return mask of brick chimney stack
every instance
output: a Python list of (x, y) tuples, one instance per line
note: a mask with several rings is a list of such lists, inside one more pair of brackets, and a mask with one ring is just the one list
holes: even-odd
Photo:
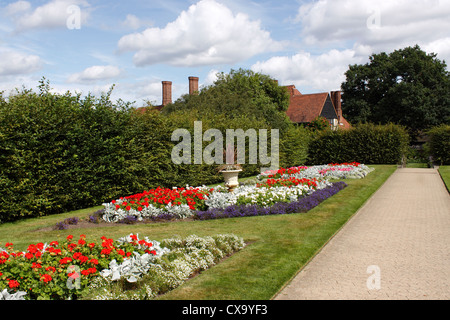
[(172, 82), (170, 81), (162, 81), (162, 105), (164, 106), (168, 104), (172, 103)]
[(338, 123), (340, 124), (342, 120), (342, 115), (341, 96), (341, 91), (334, 91), (332, 92), (331, 93), (331, 99), (336, 110), (338, 117)]
[(198, 94), (199, 88), (198, 81), (199, 83), (199, 78), (197, 77), (191, 77), (193, 76), (189, 77), (189, 94), (191, 95)]

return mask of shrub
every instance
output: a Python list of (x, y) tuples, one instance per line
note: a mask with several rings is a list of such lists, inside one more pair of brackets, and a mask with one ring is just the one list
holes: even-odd
[(0, 195), (0, 222), (12, 221), (17, 219), (59, 213), (89, 207), (124, 194), (132, 194), (152, 186), (165, 185), (172, 186), (173, 178), (179, 173), (172, 169), (170, 153), (173, 144), (170, 140), (170, 135), (173, 129), (168, 119), (154, 112), (138, 113), (127, 103), (120, 101), (112, 103), (109, 98), (111, 91), (97, 99), (89, 95), (81, 100), (80, 95), (73, 96), (69, 92), (63, 95), (50, 93), (48, 83), (42, 80), (39, 94), (25, 89), (11, 96), (6, 100), (0, 97)]
[(406, 130), (400, 126), (392, 124), (386, 125), (361, 124), (349, 130), (330, 131), (324, 132), (313, 140), (310, 144), (308, 162), (312, 164), (320, 163), (343, 162), (351, 162), (356, 161), (368, 164), (395, 164), (400, 162), (407, 151), (409, 141), (409, 137)]
[(280, 167), (287, 168), (300, 165), (306, 163), (308, 155), (308, 149), (311, 138), (309, 131), (303, 127), (295, 127), (293, 126), (285, 132), (280, 135)]
[(427, 145), (427, 149), (430, 154), (433, 158), (434, 163), (442, 165), (450, 165), (450, 125), (441, 125), (431, 129), (427, 132), (429, 136), (429, 140), (426, 145)]

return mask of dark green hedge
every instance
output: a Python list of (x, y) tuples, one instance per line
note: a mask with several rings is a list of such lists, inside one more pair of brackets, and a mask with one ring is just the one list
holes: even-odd
[(155, 185), (169, 185), (169, 181), (177, 175), (168, 162), (172, 145), (170, 135), (173, 129), (169, 120), (155, 113), (138, 114), (125, 103), (112, 104), (107, 94), (98, 99), (89, 96), (83, 99), (79, 96), (51, 94), (46, 87), (41, 87), (41, 92), (22, 91), (6, 99), (0, 98), (0, 222), (11, 221), (26, 217), (32, 217), (63, 212), (100, 204), (113, 198), (138, 192)]
[(409, 143), (409, 137), (407, 131), (402, 127), (394, 124), (384, 125), (360, 124), (349, 130), (327, 131), (323, 132), (310, 142), (309, 149), (308, 164), (315, 164), (351, 162), (355, 161), (366, 164), (395, 164), (400, 163)]
[(429, 153), (432, 157), (435, 164), (442, 165), (450, 165), (450, 125), (440, 125), (442, 126), (435, 127), (429, 130), (427, 133), (429, 137), (429, 141), (427, 143), (427, 149)]

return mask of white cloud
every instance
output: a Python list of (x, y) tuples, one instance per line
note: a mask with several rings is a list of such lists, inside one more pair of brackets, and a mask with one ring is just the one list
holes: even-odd
[(434, 41), (444, 37), (448, 37), (450, 26), (450, 1), (430, 0), (379, 0), (375, 2), (371, 0), (321, 0), (303, 5), (299, 8), (297, 20), (302, 26), (302, 34), (307, 44), (324, 45), (334, 44), (349, 41), (362, 45), (369, 45), (378, 51), (389, 51), (417, 43)]
[(8, 15), (14, 15), (28, 11), (31, 7), (31, 6), (30, 2), (26, 1), (17, 1), (6, 6), (4, 10), (5, 14)]
[(218, 78), (217, 74), (218, 76), (219, 71), (215, 69), (209, 71), (203, 84), (203, 85), (208, 86), (214, 84), (214, 83)]
[[(369, 0), (319, 0), (301, 4), (295, 21), (301, 24), (301, 32), (303, 50), (289, 56), (277, 56), (257, 63), (252, 66), (252, 70), (268, 74), (277, 79), (284, 85), (295, 84), (300, 91), (306, 93), (337, 90), (345, 79), (345, 74), (350, 64), (362, 64), (368, 62), (368, 57), (375, 53), (388, 52), (417, 44), (425, 51), (437, 53), (439, 59), (449, 61), (450, 55), (450, 18), (450, 1), (428, 0), (380, 0), (376, 2)], [(314, 48), (314, 53), (320, 48), (326, 48), (319, 54), (308, 53), (309, 48)]]
[(279, 56), (273, 57), (265, 61), (254, 64), (251, 68), (253, 71), (267, 74), (279, 81), (280, 85), (289, 85), (294, 84), (302, 93), (321, 92), (326, 92), (336, 90), (340, 88), (341, 84), (345, 79), (344, 73), (348, 68), (349, 64), (360, 63), (364, 60), (358, 53), (365, 48), (358, 48), (354, 49), (349, 49), (340, 51), (335, 49), (319, 55), (311, 55), (310, 53), (303, 51), (291, 56)]
[(141, 22), (139, 18), (134, 15), (130, 14), (129, 13), (126, 17), (125, 21), (122, 24), (123, 26), (128, 27), (132, 29), (136, 29), (140, 28), (141, 24)]
[(38, 55), (32, 55), (21, 52), (7, 48), (0, 48), (0, 76), (7, 76), (29, 74), (37, 71), (41, 69), (43, 62)]
[(163, 28), (149, 28), (140, 33), (129, 34), (121, 38), (118, 43), (119, 52), (136, 51), (133, 60), (136, 66), (142, 66), (160, 63), (166, 63), (177, 66), (198, 66), (203, 65), (233, 63), (247, 59), (257, 54), (267, 51), (280, 48), (279, 44), (271, 39), (269, 32), (262, 30), (259, 21), (251, 21), (247, 15), (241, 13), (235, 14), (225, 6), (213, 0), (202, 0), (181, 13), (175, 21), (169, 23)]
[(147, 26), (152, 24), (152, 22), (148, 20), (143, 20), (132, 14), (128, 14), (126, 17), (126, 18), (121, 24), (122, 26), (126, 28), (135, 30), (140, 28), (144, 26)]
[[(72, 19), (74, 14), (80, 14), (76, 17), (80, 23), (85, 23), (90, 11), (85, 8), (82, 11), (80, 6), (87, 7), (88, 3), (84, 0), (52, 0), (47, 3), (32, 10), (29, 2), (23, 1), (18, 1), (7, 6), (7, 14), (11, 17), (15, 24), (17, 32), (31, 29), (50, 28), (58, 28), (63, 27), (67, 28), (68, 19)], [(71, 9), (75, 4), (80, 10), (79, 12), (75, 12)]]
[(445, 60), (448, 68), (450, 65), (450, 37), (440, 39), (429, 43), (424, 45), (422, 48), (424, 50), (428, 53), (435, 53), (437, 54), (437, 58), (441, 60)]
[(120, 69), (116, 66), (112, 66), (106, 65), (108, 66), (93, 66), (85, 69), (84, 71), (70, 75), (67, 82), (74, 83), (93, 82), (101, 80), (106, 80), (118, 77), (121, 73)]

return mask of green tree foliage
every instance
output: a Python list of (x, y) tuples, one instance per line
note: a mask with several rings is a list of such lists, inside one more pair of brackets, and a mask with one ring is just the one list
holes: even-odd
[[(295, 128), (285, 113), (289, 105), (289, 95), (287, 90), (268, 76), (248, 70), (241, 69), (236, 71), (232, 69), (229, 74), (220, 73), (217, 80), (213, 85), (203, 88), (198, 95), (184, 95), (172, 104), (166, 106), (161, 112), (167, 116), (179, 127), (188, 129), (193, 134), (194, 121), (202, 121), (203, 132), (212, 128), (220, 130), (223, 134), (225, 147), (226, 129), (241, 129), (245, 131), (249, 129), (255, 129), (258, 133), (258, 129), (278, 129), (280, 137), (280, 165), (287, 165), (303, 164), (306, 160), (306, 152), (309, 139), (306, 129), (300, 128)], [(179, 165), (183, 172), (191, 172), (191, 177), (198, 177), (203, 176), (203, 181), (210, 181), (214, 178), (218, 182), (222, 177), (215, 172), (216, 165)], [(244, 171), (240, 176), (244, 177), (256, 174), (263, 165), (249, 165), (247, 152), (246, 162), (244, 166)], [(268, 150), (270, 154), (270, 137)], [(203, 147), (207, 146), (209, 142), (205, 142)], [(195, 175), (191, 170), (197, 171)], [(246, 151), (249, 146), (247, 141)]]
[(328, 120), (324, 117), (322, 116), (318, 116), (311, 122), (306, 125), (307, 128), (313, 132), (321, 132), (327, 130), (331, 130), (330, 124)]
[(346, 81), (342, 84), (343, 96), (343, 102), (342, 107), (344, 116), (352, 123), (367, 122), (386, 124), (391, 122), (407, 127), (410, 133), (415, 134), (419, 131), (450, 121), (450, 75), (446, 68), (446, 63), (436, 58), (436, 54), (427, 54), (417, 45), (394, 51), (389, 54), (383, 53), (371, 55), (369, 63), (362, 65), (351, 65), (346, 73)]
[(219, 73), (218, 78), (213, 85), (203, 88), (198, 95), (185, 95), (173, 103), (165, 107), (162, 112), (164, 114), (170, 114), (179, 111), (186, 111), (196, 113), (197, 120), (206, 121), (216, 118), (225, 117), (225, 124), (230, 126), (233, 122), (245, 117), (249, 121), (262, 121), (266, 123), (265, 127), (276, 129), (283, 131), (289, 128), (290, 122), (285, 113), (289, 105), (289, 96), (286, 89), (277, 85), (279, 84), (268, 76), (248, 70), (239, 69), (238, 71), (232, 70), (229, 74)]

